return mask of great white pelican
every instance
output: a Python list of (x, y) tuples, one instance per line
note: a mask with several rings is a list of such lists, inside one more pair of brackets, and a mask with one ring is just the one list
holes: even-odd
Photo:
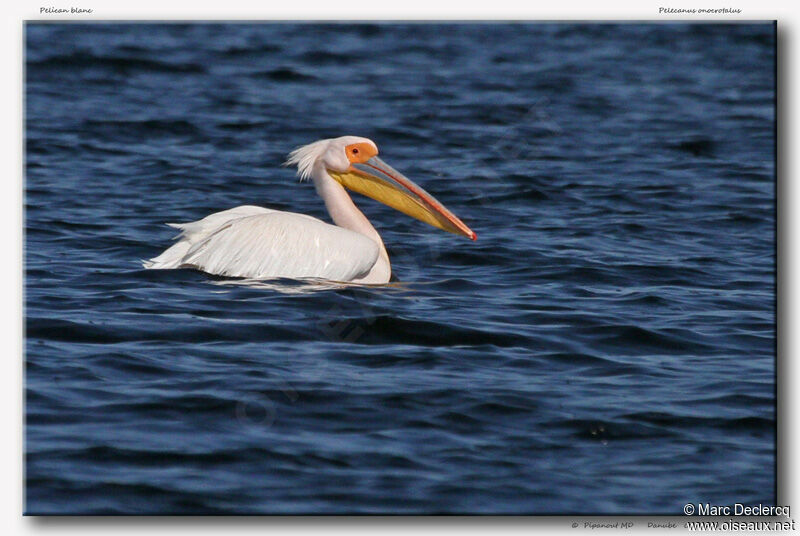
[(194, 268), (211, 274), (250, 279), (291, 278), (318, 278), (327, 280), (371, 284), (384, 284), (390, 281), (391, 267), (387, 252), (380, 235), (354, 203), (345, 188), (367, 196), (437, 228), (475, 240), (477, 235), (451, 212), (422, 188), (381, 160), (375, 143), (367, 138), (346, 136), (315, 142), (292, 151), (284, 165), (296, 165), (299, 178), (312, 180), (318, 194), (324, 201), (335, 226), (306, 215), (253, 206), (242, 206), (212, 214), (196, 222), (169, 225), (181, 230), (178, 241), (160, 255), (143, 263), (145, 268), (158, 269)]

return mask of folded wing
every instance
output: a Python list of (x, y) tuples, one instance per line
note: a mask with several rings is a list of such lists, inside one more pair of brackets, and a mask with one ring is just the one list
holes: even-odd
[(159, 256), (143, 263), (145, 267), (157, 269), (194, 268), (216, 275), (259, 279), (280, 278), (320, 278), (339, 281), (348, 281), (362, 277), (368, 273), (378, 258), (379, 246), (368, 237), (352, 231), (328, 224), (306, 215), (276, 211), (254, 206), (244, 206), (213, 214), (196, 222), (171, 225), (182, 230), (179, 241)]

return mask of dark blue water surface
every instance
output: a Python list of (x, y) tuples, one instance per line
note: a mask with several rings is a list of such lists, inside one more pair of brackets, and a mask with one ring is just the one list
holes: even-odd
[[(685, 502), (775, 503), (775, 306), (774, 27), (771, 23), (726, 25), (478, 24), (344, 24), (27, 24), (25, 41), (26, 483), (27, 513), (680, 513)], [(176, 233), (163, 223), (189, 221), (238, 205), (255, 204), (328, 218), (313, 188), (279, 166), (291, 148), (346, 133), (375, 139), (385, 160), (427, 189), (478, 233), (476, 242), (439, 231), (366, 198), (355, 199), (385, 238), (397, 281), (387, 287), (312, 289), (290, 280), (255, 286), (235, 285), (196, 271), (144, 271), (139, 261), (160, 254)]]

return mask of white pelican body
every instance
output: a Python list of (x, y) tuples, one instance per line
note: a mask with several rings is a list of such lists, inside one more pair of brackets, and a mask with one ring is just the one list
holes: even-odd
[(182, 224), (168, 224), (182, 230), (178, 242), (158, 256), (143, 263), (146, 268), (160, 269), (193, 268), (212, 274), (253, 279), (292, 278), (296, 279), (309, 278), (376, 284), (388, 283), (392, 274), (389, 258), (380, 235), (353, 202), (344, 186), (371, 197), (416, 218), (448, 231), (475, 239), (475, 233), (425, 191), (379, 159), (377, 147), (370, 139), (347, 136), (339, 138), (319, 141), (293, 151), (286, 164), (297, 165), (301, 179), (312, 179), (335, 225), (329, 224), (310, 216), (253, 206), (242, 206), (212, 214), (198, 221)]

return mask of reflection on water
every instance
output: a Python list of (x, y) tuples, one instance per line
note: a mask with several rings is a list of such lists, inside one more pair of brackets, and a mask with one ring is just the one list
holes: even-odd
[(340, 282), (314, 278), (305, 278), (296, 280), (290, 279), (274, 279), (270, 280), (241, 278), (235, 279), (221, 279), (211, 280), (215, 285), (226, 286), (242, 286), (255, 289), (270, 290), (285, 294), (302, 294), (322, 291), (346, 289), (351, 288), (411, 290), (407, 284), (392, 282), (385, 284), (362, 284), (350, 282)]

